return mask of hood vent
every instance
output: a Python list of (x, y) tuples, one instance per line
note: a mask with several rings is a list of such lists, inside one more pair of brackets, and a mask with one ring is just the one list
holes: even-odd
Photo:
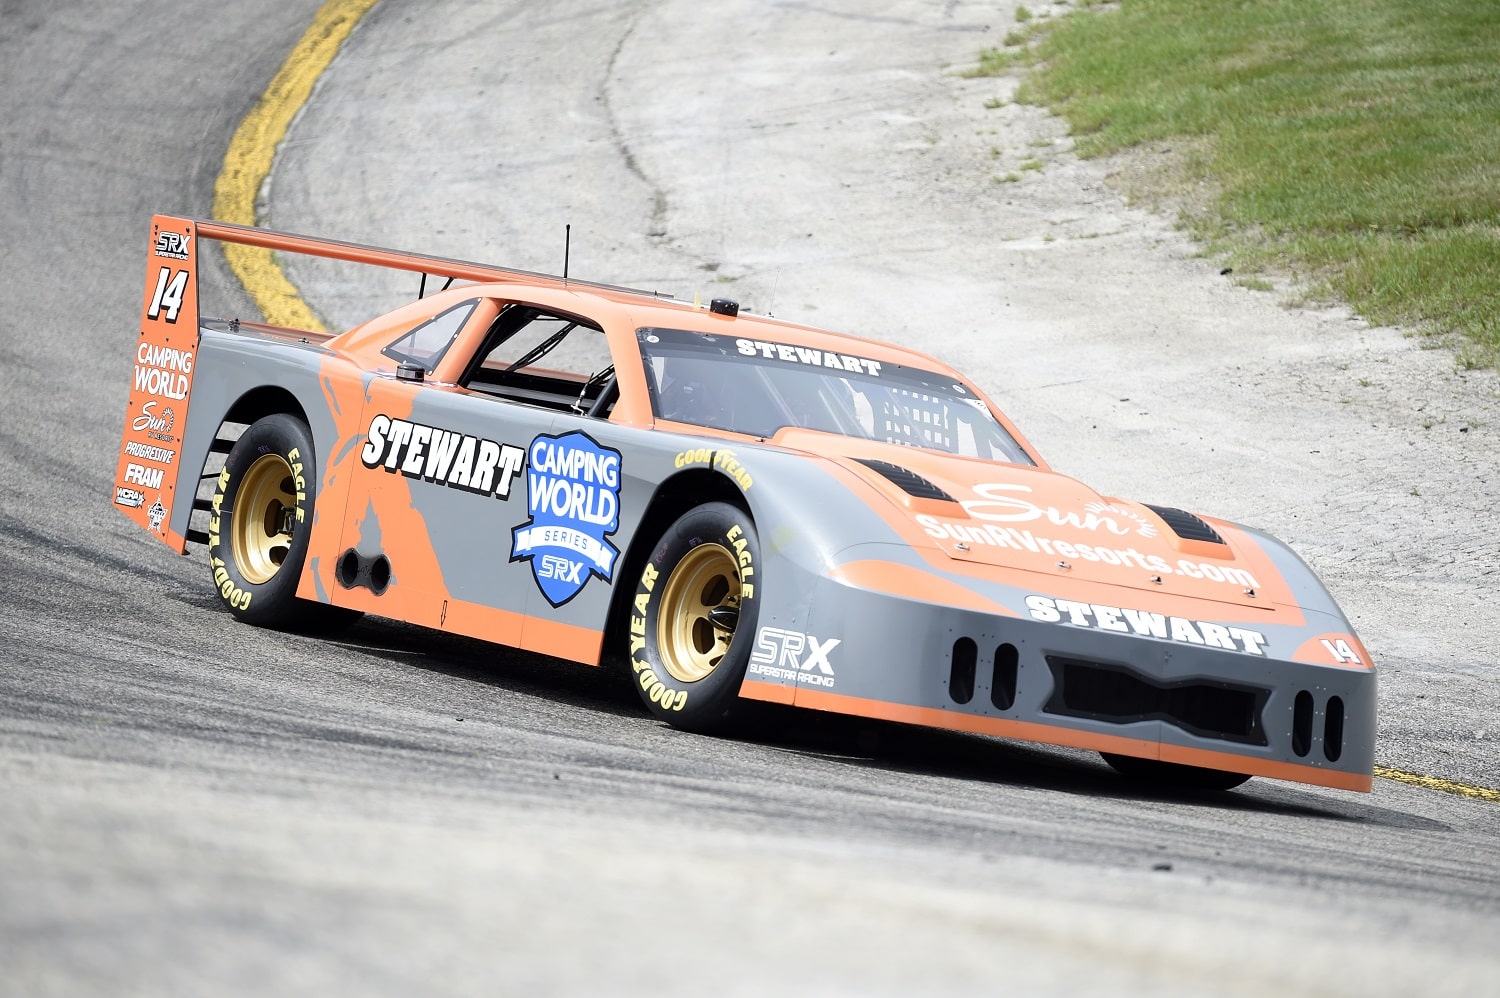
[(1197, 516), (1181, 509), (1144, 504), (1165, 521), (1179, 537), (1189, 540), (1203, 541), (1220, 544), (1225, 543), (1213, 528)]
[(855, 458), (859, 463), (875, 471), (899, 487), (909, 495), (916, 498), (955, 502), (953, 498), (938, 486), (919, 475), (901, 466), (880, 460)]

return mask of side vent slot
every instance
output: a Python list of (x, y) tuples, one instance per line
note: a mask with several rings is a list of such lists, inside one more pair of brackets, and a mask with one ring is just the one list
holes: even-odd
[(1306, 757), (1310, 751), (1314, 704), (1312, 695), (1304, 689), (1298, 693), (1294, 701), (1292, 740), (1293, 752), (1300, 757)]
[(952, 496), (933, 483), (910, 470), (889, 462), (872, 459), (855, 459), (861, 464), (873, 470), (915, 498), (930, 499), (951, 502), (955, 502)]
[(967, 704), (972, 700), (975, 688), (977, 657), (977, 644), (969, 637), (961, 637), (953, 644), (949, 686), (949, 696), (957, 704)]
[(1222, 537), (1209, 525), (1197, 516), (1181, 509), (1145, 504), (1150, 509), (1163, 519), (1178, 536), (1184, 539), (1224, 544)]
[(991, 702), (998, 710), (1008, 710), (1013, 707), (1016, 697), (1018, 670), (1018, 652), (1016, 647), (1009, 643), (1003, 643), (996, 648), (994, 659), (994, 675), (991, 687)]
[(1342, 699), (1336, 695), (1329, 699), (1326, 710), (1323, 749), (1326, 758), (1331, 762), (1337, 762), (1341, 755), (1344, 723), (1344, 707)]

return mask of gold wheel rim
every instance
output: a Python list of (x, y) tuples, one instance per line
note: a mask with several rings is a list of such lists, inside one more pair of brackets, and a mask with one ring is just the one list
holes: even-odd
[(236, 497), (231, 536), (232, 552), (237, 568), (247, 582), (259, 585), (270, 581), (277, 573), (289, 553), (296, 499), (291, 468), (285, 459), (277, 454), (266, 454), (255, 460), (245, 472)]
[(733, 626), (724, 626), (710, 618), (711, 612), (721, 608), (736, 611), (720, 619), (736, 620), (741, 598), (741, 586), (736, 561), (732, 552), (718, 543), (705, 543), (691, 550), (675, 568), (666, 583), (657, 620), (657, 642), (663, 666), (674, 679), (686, 683), (698, 682), (711, 674), (727, 653), (733, 637)]

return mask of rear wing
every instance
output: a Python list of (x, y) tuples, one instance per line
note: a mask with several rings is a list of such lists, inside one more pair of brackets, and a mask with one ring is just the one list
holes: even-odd
[(198, 249), (201, 239), (345, 261), (423, 274), (417, 297), (424, 293), (428, 276), (485, 283), (515, 283), (554, 288), (581, 287), (622, 296), (658, 298), (668, 297), (657, 293), (460, 260), (404, 252), (355, 243), (323, 239), (215, 221), (156, 215), (152, 220), (139, 332), (134, 357), (134, 372), (117, 467), (113, 502), (125, 515), (179, 553), (185, 552), (186, 538), (171, 529), (171, 510), (178, 501), (193, 502), (201, 469), (190, 469), (184, 482), (186, 493), (179, 496), (180, 451), (188, 414), (200, 329), (198, 282)]

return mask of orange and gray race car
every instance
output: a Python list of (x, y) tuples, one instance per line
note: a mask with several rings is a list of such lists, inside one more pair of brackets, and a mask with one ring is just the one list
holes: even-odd
[[(1355, 790), (1371, 788), (1377, 683), (1369, 656), (1325, 588), (1288, 547), (1258, 531), (1187, 511), (1104, 496), (1053, 470), (979, 388), (937, 360), (907, 349), (739, 312), (735, 302), (688, 303), (629, 289), (213, 222), (154, 217), (142, 315), (114, 503), (174, 551), (203, 543), (223, 606), (245, 623), (290, 628), (370, 613), (584, 663), (625, 661), (650, 713), (681, 728), (712, 732), (752, 700), (1094, 750), (1128, 776), (1227, 789), (1254, 775)], [(375, 265), (448, 280), (448, 286), (336, 335), (199, 317), (196, 256), (204, 238)]]

